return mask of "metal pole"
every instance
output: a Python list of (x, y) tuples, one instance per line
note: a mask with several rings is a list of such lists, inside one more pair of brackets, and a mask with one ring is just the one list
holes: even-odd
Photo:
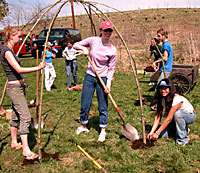
[(73, 0), (71, 0), (71, 4), (72, 18), (73, 24), (73, 28), (76, 29), (75, 22), (74, 9), (73, 4)]

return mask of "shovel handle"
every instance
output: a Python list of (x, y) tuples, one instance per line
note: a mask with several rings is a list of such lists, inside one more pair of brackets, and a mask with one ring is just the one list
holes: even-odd
[(76, 144), (77, 148), (82, 152), (83, 152), (85, 156), (91, 160), (100, 170), (104, 171), (103, 167), (89, 155), (80, 145)]
[(104, 82), (100, 76), (91, 60), (92, 59), (88, 56), (90, 55), (87, 55), (87, 58), (93, 68), (95, 72), (103, 87), (106, 92), (107, 94), (108, 92), (108, 97), (109, 97), (112, 103), (119, 115), (124, 124), (125, 124), (124, 118), (120, 112), (118, 107), (111, 94), (106, 86)]

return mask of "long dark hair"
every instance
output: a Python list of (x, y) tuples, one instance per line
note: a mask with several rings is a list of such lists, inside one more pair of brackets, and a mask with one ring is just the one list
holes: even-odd
[[(162, 79), (158, 84), (154, 98), (154, 103), (157, 104), (157, 113), (162, 114), (163, 110), (164, 106), (165, 106), (165, 115), (167, 115), (169, 112), (171, 108), (174, 96), (176, 92), (176, 91), (173, 81), (169, 80), (171, 79), (166, 78), (164, 79)], [(161, 95), (160, 90), (160, 86), (159, 86), (162, 81), (165, 81), (169, 87), (170, 90), (168, 95), (164, 97)], [(163, 98), (165, 102), (164, 103), (166, 104), (164, 105), (163, 104), (163, 100), (162, 100)]]

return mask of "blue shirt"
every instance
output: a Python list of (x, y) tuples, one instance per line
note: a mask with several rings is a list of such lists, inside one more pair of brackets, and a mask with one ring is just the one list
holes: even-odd
[[(169, 41), (167, 41), (163, 43), (163, 46), (161, 52), (163, 55), (165, 49), (168, 53), (168, 59), (165, 63), (165, 70), (166, 72), (170, 72), (172, 71), (173, 57), (173, 49)], [(160, 64), (159, 71), (162, 72), (163, 70), (163, 63), (161, 62)], [(162, 59), (162, 57), (159, 58)]]
[[(47, 58), (46, 56), (45, 58), (45, 62), (48, 63), (52, 63), (53, 53), (53, 51), (51, 50), (48, 51), (50, 52), (46, 51)], [(43, 56), (43, 51), (42, 54)]]

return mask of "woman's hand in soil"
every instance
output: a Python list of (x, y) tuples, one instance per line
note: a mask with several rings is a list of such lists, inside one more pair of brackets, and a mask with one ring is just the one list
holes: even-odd
[(158, 136), (155, 132), (151, 137), (150, 139), (155, 140), (157, 140), (159, 136), (159, 134)]
[(148, 132), (147, 139), (150, 139), (148, 140), (152, 139), (153, 133), (150, 132), (149, 134)]

